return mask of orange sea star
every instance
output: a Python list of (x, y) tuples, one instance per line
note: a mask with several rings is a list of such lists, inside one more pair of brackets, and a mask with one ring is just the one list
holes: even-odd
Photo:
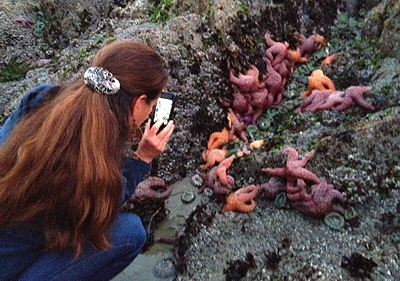
[(263, 145), (264, 141), (265, 140), (254, 140), (256, 141), (252, 141), (249, 145), (249, 147), (251, 150), (260, 148)]
[(330, 78), (324, 75), (323, 71), (319, 69), (312, 71), (312, 73), (308, 79), (308, 87), (306, 91), (301, 94), (301, 97), (304, 97), (309, 96), (314, 89), (320, 90), (335, 91), (335, 88), (334, 84)]
[(290, 61), (289, 69), (290, 67), (290, 72), (293, 72), (294, 67), (296, 63), (303, 63), (308, 61), (309, 60), (305, 57), (301, 56), (300, 48), (298, 47), (294, 50), (290, 49), (287, 51), (288, 57)]
[(223, 149), (215, 148), (213, 149), (208, 149), (203, 151), (202, 156), (203, 159), (206, 163), (202, 165), (200, 165), (200, 167), (202, 170), (206, 170), (212, 167), (218, 162), (218, 163), (222, 161), (226, 158), (227, 150), (228, 149)]
[(321, 66), (324, 66), (330, 64), (335, 60), (338, 55), (338, 53), (334, 53), (328, 56), (322, 61)]
[(215, 132), (211, 134), (208, 142), (207, 147), (209, 149), (220, 148), (224, 145), (228, 143), (229, 143), (229, 130), (226, 128), (222, 128), (224, 129), (220, 132)]
[(251, 185), (244, 187), (237, 190), (233, 193), (229, 195), (224, 206), (221, 211), (222, 213), (229, 212), (251, 212), (256, 208), (256, 203), (254, 200), (258, 193), (258, 188), (254, 185)]
[(221, 184), (225, 186), (230, 186), (229, 179), (228, 181), (227, 175), (227, 171), (231, 166), (233, 162), (235, 159), (250, 153), (250, 151), (240, 151), (226, 158), (221, 162), (220, 162), (218, 166), (217, 165), (216, 175)]

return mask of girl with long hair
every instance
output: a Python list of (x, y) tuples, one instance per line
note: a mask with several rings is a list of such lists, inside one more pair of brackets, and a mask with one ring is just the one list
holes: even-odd
[(27, 92), (19, 105), (0, 130), (0, 280), (108, 280), (123, 270), (140, 252), (146, 240), (146, 233), (139, 217), (131, 213), (120, 213), (120, 207), (134, 192), (135, 187), (151, 169), (150, 161), (163, 152), (174, 128), (172, 120), (157, 134), (161, 121), (151, 126), (148, 120), (134, 156), (125, 157), (127, 145), (147, 118), (167, 84), (168, 74), (160, 55), (144, 44), (130, 40), (122, 40), (111, 43), (100, 49), (84, 76), (62, 85), (41, 85)]

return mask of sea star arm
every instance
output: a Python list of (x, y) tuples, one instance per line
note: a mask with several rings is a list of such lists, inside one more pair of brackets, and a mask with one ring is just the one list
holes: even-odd
[(292, 177), (299, 178), (312, 181), (317, 183), (319, 182), (319, 178), (312, 172), (305, 168), (300, 167), (296, 168), (298, 169), (290, 170), (290, 175), (291, 173)]
[(311, 157), (314, 155), (315, 151), (313, 150), (309, 152), (304, 155), (303, 159), (299, 160), (298, 159), (298, 153), (295, 149), (291, 147), (288, 147), (283, 150), (282, 149), (282, 153), (287, 153), (288, 157), (286, 165), (286, 176), (292, 176), (290, 177), (300, 178), (313, 181), (314, 182), (319, 182), (319, 178), (313, 173), (305, 168), (303, 168)]
[(286, 167), (278, 167), (276, 168), (266, 168), (262, 169), (262, 171), (267, 173), (272, 176), (275, 176), (286, 177), (287, 173), (287, 171)]
[[(315, 150), (310, 150), (312, 151), (307, 152), (303, 157), (300, 161), (299, 159), (298, 165), (302, 167), (304, 167), (310, 158), (312, 158), (315, 154)], [(297, 152), (296, 153), (297, 155)], [(294, 162), (294, 159), (293, 160)]]
[(230, 140), (232, 140), (233, 139), (235, 135), (242, 139), (243, 141), (247, 143), (249, 142), (247, 137), (245, 134), (245, 130), (246, 126), (244, 122), (239, 121), (236, 116), (232, 109), (233, 108), (228, 108), (229, 113), (228, 114), (231, 121), (232, 122), (230, 132)]
[(227, 177), (227, 169), (232, 165), (233, 161), (236, 158), (233, 154), (222, 161), (217, 167), (216, 173), (217, 177), (222, 184), (228, 186), (229, 186), (229, 183)]
[(221, 148), (221, 147), (229, 142), (229, 130), (226, 128), (225, 128), (220, 132), (215, 132), (211, 134), (208, 142), (207, 147), (208, 149)]
[(345, 91), (345, 93), (346, 95), (351, 97), (354, 101), (356, 103), (362, 107), (373, 111), (375, 109), (371, 104), (366, 101), (363, 95), (366, 92), (371, 90), (373, 88), (369, 86), (349, 86)]

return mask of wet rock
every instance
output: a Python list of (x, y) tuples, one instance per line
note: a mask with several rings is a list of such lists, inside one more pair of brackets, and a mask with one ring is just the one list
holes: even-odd
[(391, 0), (389, 1), (383, 1), (375, 7), (367, 14), (363, 30), (363, 34), (365, 38), (369, 38), (373, 39), (378, 40), (380, 47), (380, 51), (384, 56), (388, 56), (395, 57), (400, 60), (400, 55), (398, 51), (400, 42), (400, 21), (399, 17), (400, 9), (400, 2), (396, 0)]

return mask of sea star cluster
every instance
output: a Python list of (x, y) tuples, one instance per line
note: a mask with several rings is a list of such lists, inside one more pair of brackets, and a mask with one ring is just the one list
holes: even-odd
[[(256, 197), (263, 199), (274, 199), (280, 192), (285, 192), (288, 199), (292, 207), (305, 214), (315, 217), (320, 217), (332, 212), (337, 212), (344, 215), (344, 208), (340, 205), (344, 203), (344, 197), (332, 184), (328, 184), (325, 178), (319, 177), (305, 167), (310, 158), (314, 156), (315, 151), (313, 150), (307, 153), (300, 159), (297, 151), (292, 147), (288, 147), (282, 150), (282, 154), (287, 154), (287, 160), (284, 167), (264, 168), (261, 170), (272, 176), (268, 182), (257, 185), (253, 184), (235, 190), (235, 180), (231, 175), (227, 175), (227, 170), (235, 159), (251, 152), (249, 151), (242, 151), (237, 155), (232, 155), (224, 159), (219, 165), (214, 167), (206, 174), (200, 174), (205, 183), (199, 188), (199, 193), (203, 192), (206, 188), (210, 188), (213, 192), (216, 202), (224, 203), (221, 212), (252, 212), (256, 206)], [(284, 185), (280, 178), (286, 182)]]
[[(267, 73), (262, 74), (254, 64), (244, 73), (235, 74), (234, 70), (230, 69), (230, 81), (234, 89), (233, 100), (229, 101), (221, 100), (222, 104), (228, 108), (227, 116), (229, 124), (219, 132), (215, 132), (210, 135), (207, 147), (202, 153), (202, 157), (205, 163), (199, 167), (208, 173), (201, 175), (205, 183), (200, 187), (199, 192), (203, 192), (205, 188), (209, 188), (213, 191), (216, 201), (223, 202), (230, 200), (225, 204), (224, 211), (234, 211), (247, 212), (252, 208), (244, 208), (250, 200), (250, 205), (256, 207), (252, 200), (260, 193), (273, 195), (278, 189), (274, 188), (272, 184), (245, 188), (253, 190), (248, 193), (239, 189), (231, 194), (235, 187), (234, 178), (226, 173), (234, 160), (251, 152), (251, 150), (260, 148), (264, 140), (256, 140), (250, 143), (245, 133), (246, 127), (250, 124), (255, 124), (265, 109), (278, 104), (282, 101), (285, 85), (288, 78), (293, 72), (295, 64), (305, 62), (312, 53), (326, 44), (324, 38), (316, 33), (307, 38), (297, 33), (293, 34), (298, 38), (300, 44), (294, 49), (290, 49), (288, 42), (275, 42), (267, 32), (264, 37), (268, 46), (263, 59)], [(237, 138), (247, 144), (247, 147), (233, 155), (227, 157), (227, 145)], [(228, 206), (242, 206), (241, 208), (225, 207)], [(233, 196), (237, 193), (247, 196)]]
[[(211, 134), (206, 149), (202, 155), (205, 163), (199, 167), (207, 173), (201, 175), (205, 183), (200, 187), (199, 192), (203, 192), (207, 188), (212, 190), (216, 201), (224, 203), (221, 212), (251, 212), (256, 206), (255, 198), (272, 199), (282, 192), (286, 193), (286, 197), (292, 207), (305, 214), (316, 217), (320, 217), (332, 212), (344, 213), (343, 207), (344, 197), (333, 185), (328, 183), (324, 177), (319, 177), (305, 167), (309, 159), (314, 156), (315, 151), (308, 152), (300, 160), (296, 148), (288, 147), (281, 151), (288, 156), (285, 167), (265, 168), (261, 170), (271, 176), (268, 182), (260, 184), (252, 184), (242, 188), (235, 187), (235, 178), (227, 173), (234, 160), (250, 153), (254, 149), (260, 149), (264, 140), (257, 140), (250, 143), (245, 130), (248, 125), (255, 124), (266, 108), (279, 105), (283, 98), (285, 84), (293, 72), (296, 64), (307, 62), (313, 52), (328, 44), (323, 37), (316, 33), (308, 37), (296, 32), (292, 35), (300, 42), (297, 46), (292, 47), (286, 42), (274, 41), (268, 32), (264, 35), (267, 46), (263, 60), (266, 66), (258, 68), (253, 64), (245, 73), (237, 73), (230, 68), (230, 81), (234, 90), (232, 100), (220, 99), (221, 103), (227, 108), (229, 125), (220, 131)], [(321, 69), (315, 69), (308, 78), (308, 88), (299, 96), (304, 98), (303, 102), (294, 112), (299, 113), (307, 111), (313, 112), (323, 110), (343, 111), (351, 105), (356, 104), (368, 110), (376, 110), (373, 106), (365, 100), (364, 94), (372, 89), (367, 86), (351, 86), (343, 91), (337, 90), (332, 80), (324, 74)], [(246, 144), (245, 148), (233, 155), (228, 156), (228, 146), (234, 139)], [(330, 64), (339, 54), (334, 53), (324, 59), (322, 65)]]
[[(328, 184), (325, 178), (320, 178), (312, 172), (304, 167), (310, 158), (314, 155), (315, 151), (311, 151), (305, 154), (302, 159), (298, 159), (298, 153), (293, 147), (288, 147), (282, 150), (282, 152), (288, 155), (285, 167), (269, 168), (261, 169), (265, 172), (272, 176), (283, 177), (286, 181), (286, 189), (287, 199), (291, 202), (291, 206), (303, 213), (309, 215), (316, 217), (321, 217), (333, 211), (344, 214), (344, 209), (340, 204), (344, 202), (344, 197), (332, 184)], [(307, 191), (309, 187), (306, 182), (311, 182), (311, 192)], [(275, 185), (269, 183), (269, 189)]]
[(284, 87), (288, 78), (292, 74), (295, 63), (306, 62), (308, 57), (316, 50), (327, 44), (321, 35), (314, 34), (307, 38), (299, 33), (295, 33), (301, 43), (295, 50), (291, 49), (287, 42), (280, 42), (274, 41), (269, 33), (265, 33), (265, 39), (268, 46), (265, 52), (265, 57), (263, 58), (267, 72), (266, 74), (261, 74), (259, 70), (255, 65), (251, 65), (250, 69), (243, 73), (236, 75), (233, 69), (230, 70), (230, 81), (234, 88), (233, 100), (228, 104), (224, 105), (230, 107), (235, 114), (239, 122), (243, 122), (242, 127), (251, 124), (255, 124), (262, 114), (264, 109), (280, 104), (282, 100), (284, 91)]
[(246, 150), (240, 151), (232, 155), (221, 160), (218, 165), (213, 167), (205, 174), (200, 174), (200, 176), (204, 181), (203, 185), (199, 188), (198, 192), (201, 193), (207, 188), (212, 189), (216, 201), (220, 202), (224, 202), (229, 194), (235, 186), (235, 182), (232, 176), (227, 174), (227, 171), (230, 167), (235, 159), (241, 157), (250, 153), (250, 150)]

